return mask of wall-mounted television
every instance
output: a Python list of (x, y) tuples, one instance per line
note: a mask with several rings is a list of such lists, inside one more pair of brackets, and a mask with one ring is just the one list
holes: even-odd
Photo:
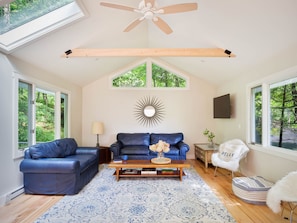
[(227, 95), (224, 95), (217, 97), (213, 99), (213, 117), (216, 118), (231, 118), (231, 109), (230, 94), (225, 94)]

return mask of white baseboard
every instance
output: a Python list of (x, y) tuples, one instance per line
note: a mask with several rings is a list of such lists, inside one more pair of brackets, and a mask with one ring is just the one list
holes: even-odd
[(8, 202), (20, 195), (24, 193), (24, 187), (21, 187), (17, 189), (9, 194), (7, 194), (6, 198), (6, 202)]
[(5, 205), (10, 201), (22, 194), (24, 193), (24, 187), (21, 187), (17, 189), (12, 192), (1, 196), (0, 199), (0, 206), (4, 206)]

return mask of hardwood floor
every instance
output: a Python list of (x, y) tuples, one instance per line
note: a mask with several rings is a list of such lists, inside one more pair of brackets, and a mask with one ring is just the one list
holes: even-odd
[[(289, 223), (289, 220), (283, 218), (285, 217), (289, 218), (289, 212), (285, 207), (283, 215), (279, 214), (275, 214), (265, 205), (255, 205), (244, 202), (234, 195), (232, 191), (232, 180), (230, 175), (226, 175), (226, 171), (220, 169), (218, 173), (223, 174), (214, 178), (214, 168), (210, 165), (208, 169), (205, 169), (202, 162), (195, 160), (189, 160), (189, 161), (204, 180), (212, 189), (225, 205), (226, 207), (236, 220), (237, 222), (242, 223)], [(33, 222), (48, 209), (62, 198), (64, 197), (62, 196), (27, 195), (23, 194), (10, 202), (5, 206), (0, 208), (0, 222), (7, 223), (29, 223)], [(294, 223), (297, 222), (297, 217), (295, 213), (294, 219)]]

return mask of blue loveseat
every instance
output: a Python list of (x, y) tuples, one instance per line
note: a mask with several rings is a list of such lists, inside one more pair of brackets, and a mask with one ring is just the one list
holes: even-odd
[(96, 174), (98, 172), (99, 158), (99, 151), (97, 148), (87, 147), (78, 147), (74, 138), (67, 138), (34, 145), (25, 150), (24, 158), (20, 165), (20, 171), (23, 172), (24, 188), (26, 194), (67, 194), (69, 195), (78, 193)]
[(150, 145), (158, 143), (159, 140), (162, 140), (170, 144), (170, 151), (163, 156), (173, 159), (171, 160), (186, 160), (186, 154), (189, 150), (189, 145), (183, 142), (184, 137), (182, 133), (122, 133), (118, 133), (116, 142), (110, 146), (110, 150), (112, 151), (114, 159), (121, 159), (122, 155), (127, 155), (128, 159), (139, 160), (146, 160), (151, 159), (157, 156), (157, 153), (148, 149)]

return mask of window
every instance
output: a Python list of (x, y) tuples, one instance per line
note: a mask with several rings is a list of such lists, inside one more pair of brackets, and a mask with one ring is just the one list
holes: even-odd
[(252, 111), (254, 115), (253, 114), (252, 123), (252, 127), (253, 131), (252, 134), (253, 142), (257, 143), (258, 144), (262, 144), (262, 88), (263, 87), (259, 86), (252, 89)]
[(127, 87), (134, 88), (146, 88), (150, 87), (155, 88), (187, 88), (187, 79), (168, 70), (156, 64), (149, 60), (129, 70), (124, 72), (112, 79), (112, 87), (119, 88), (123, 88)]
[(184, 78), (179, 77), (175, 74), (169, 71), (168, 71), (161, 67), (153, 63), (152, 66), (152, 73), (153, 87), (181, 87), (181, 88), (186, 86), (186, 82)]
[(297, 151), (297, 78), (292, 78), (290, 79), (269, 84), (265, 84), (252, 88), (251, 92), (252, 96), (251, 105), (252, 110), (251, 127), (251, 141), (264, 146), (272, 146)]
[(80, 1), (68, 0), (53, 1), (51, 0), (16, 0), (8, 4), (1, 5), (1, 0), (0, 3), (0, 48), (7, 53), (24, 44), (48, 33), (49, 32), (54, 30), (81, 18), (85, 15), (80, 6)]
[(132, 69), (125, 73), (114, 79), (113, 80), (113, 87), (146, 87), (146, 64), (141, 64), (141, 65), (133, 69)]
[(0, 8), (0, 35), (7, 32), (22, 25), (57, 9), (66, 5), (73, 2), (75, 0), (61, 0), (57, 1), (47, 0), (34, 0), (36, 1), (28, 0), (14, 0), (10, 4), (6, 4)]
[(18, 149), (21, 150), (33, 144), (43, 142), (51, 141), (57, 138), (61, 138), (68, 137), (68, 94), (55, 91), (48, 90), (39, 86), (38, 87), (34, 84), (19, 80), (18, 85)]

